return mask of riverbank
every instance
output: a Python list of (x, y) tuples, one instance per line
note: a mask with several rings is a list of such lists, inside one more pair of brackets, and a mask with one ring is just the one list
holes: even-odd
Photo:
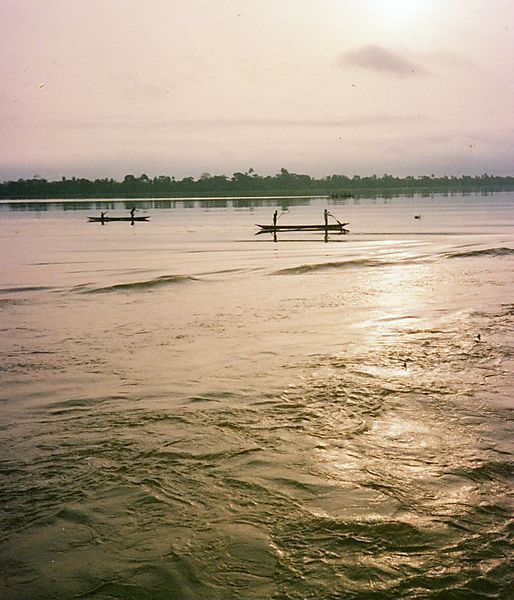
[(85, 178), (63, 178), (53, 182), (34, 175), (33, 179), (22, 179), (0, 183), (0, 199), (23, 199), (148, 198), (272, 197), (313, 196), (345, 199), (351, 197), (387, 197), (417, 194), (488, 193), (514, 190), (514, 176), (483, 175), (477, 176), (463, 175), (459, 177), (411, 176), (405, 177), (381, 176), (358, 176), (332, 175), (318, 179), (282, 169), (280, 173), (273, 176), (261, 176), (254, 173), (235, 173), (231, 176), (203, 174), (198, 180), (188, 177), (179, 180), (166, 176), (148, 177), (145, 173), (139, 177), (127, 174), (122, 181), (107, 178), (90, 180)]
[(125, 192), (121, 190), (110, 193), (79, 193), (52, 193), (44, 194), (30, 193), (10, 194), (0, 193), (0, 200), (32, 200), (43, 201), (47, 200), (116, 199), (191, 199), (214, 200), (236, 198), (289, 198), (294, 197), (298, 198), (323, 197), (342, 200), (365, 197), (394, 197), (410, 195), (418, 195), (429, 197), (434, 194), (452, 195), (457, 194), (470, 194), (479, 193), (484, 195), (501, 192), (514, 191), (514, 185), (503, 185), (501, 186), (463, 186), (448, 188), (423, 186), (415, 187), (395, 187), (386, 189), (377, 187), (355, 188), (349, 187), (340, 192), (336, 192), (324, 189), (303, 189), (261, 190), (257, 189), (247, 190), (237, 190), (222, 192), (218, 190), (206, 190), (174, 192), (144, 191)]

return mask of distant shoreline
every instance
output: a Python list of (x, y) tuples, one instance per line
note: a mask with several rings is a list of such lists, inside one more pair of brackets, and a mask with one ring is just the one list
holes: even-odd
[(319, 179), (281, 169), (280, 174), (264, 176), (257, 175), (252, 169), (245, 173), (236, 172), (232, 176), (203, 174), (198, 180), (189, 177), (179, 180), (165, 175), (149, 178), (145, 173), (138, 177), (126, 175), (122, 181), (106, 178), (92, 180), (74, 177), (51, 181), (35, 176), (31, 179), (21, 179), (0, 183), (0, 199), (11, 200), (90, 199), (155, 199), (255, 197), (323, 197), (345, 199), (352, 197), (373, 196), (389, 197), (395, 195), (445, 193), (488, 193), (514, 190), (514, 176), (501, 176), (485, 174), (478, 176), (419, 176), (396, 177), (386, 174), (382, 176), (360, 176), (332, 175)]
[(463, 186), (447, 188), (441, 187), (397, 187), (384, 189), (379, 187), (353, 189), (349, 187), (345, 189), (343, 195), (325, 190), (246, 190), (236, 191), (224, 194), (217, 191), (179, 192), (174, 193), (156, 192), (132, 192), (105, 194), (107, 193), (61, 193), (39, 194), (35, 193), (15, 194), (0, 194), (0, 202), (33, 200), (40, 201), (67, 200), (124, 200), (151, 199), (190, 200), (216, 200), (244, 198), (251, 199), (267, 198), (271, 199), (290, 198), (308, 198), (317, 197), (338, 200), (349, 200), (362, 197), (387, 197), (411, 195), (422, 195), (428, 197), (433, 194), (452, 194), (493, 193), (514, 191), (514, 184), (512, 185), (488, 186)]

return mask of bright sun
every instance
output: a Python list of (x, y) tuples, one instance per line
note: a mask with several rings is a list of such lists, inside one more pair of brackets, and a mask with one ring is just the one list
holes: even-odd
[(377, 0), (376, 5), (377, 12), (384, 20), (400, 22), (404, 20), (410, 20), (418, 15), (426, 3), (426, 0)]

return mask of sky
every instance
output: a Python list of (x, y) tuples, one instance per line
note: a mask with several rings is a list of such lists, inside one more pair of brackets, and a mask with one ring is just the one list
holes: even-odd
[(125, 174), (178, 177), (226, 174), (252, 169), (262, 175), (278, 173), (281, 168), (318, 177), (334, 174), (448, 175), (514, 175), (514, 0), (144, 0), (0, 0), (0, 179), (81, 177), (122, 179)]

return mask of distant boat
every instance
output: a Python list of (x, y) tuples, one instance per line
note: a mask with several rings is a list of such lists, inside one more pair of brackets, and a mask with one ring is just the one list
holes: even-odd
[(127, 222), (142, 221), (148, 221), (150, 216), (118, 217), (109, 217), (105, 216), (103, 217), (89, 216), (88, 219), (89, 222), (106, 222), (123, 221)]
[(261, 229), (256, 233), (287, 231), (337, 231), (341, 233), (347, 233), (350, 231), (343, 226), (350, 224), (348, 223), (336, 223), (338, 224), (302, 225), (265, 225), (257, 224), (255, 225)]
[(354, 197), (352, 193), (348, 192), (344, 192), (340, 193), (335, 193), (331, 194), (331, 198), (333, 199), (342, 198), (352, 198)]

